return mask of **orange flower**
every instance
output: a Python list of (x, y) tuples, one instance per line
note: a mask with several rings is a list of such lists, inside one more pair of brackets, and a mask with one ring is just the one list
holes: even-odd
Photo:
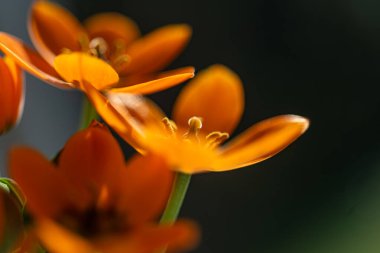
[(143, 100), (143, 98), (126, 94), (108, 94), (108, 99), (88, 84), (84, 84), (85, 91), (102, 118), (128, 142), (141, 152), (153, 152), (158, 153), (165, 157), (176, 170), (186, 173), (196, 173), (206, 171), (224, 171), (231, 170), (257, 163), (274, 155), (286, 147), (300, 136), (308, 127), (309, 123), (307, 119), (294, 115), (284, 115), (271, 118), (254, 125), (226, 145), (220, 146), (234, 129), (240, 119), (244, 105), (244, 98), (242, 85), (238, 76), (226, 67), (219, 65), (215, 65), (202, 72), (192, 81), (187, 85), (175, 103), (173, 116), (176, 123), (166, 118), (154, 104)]
[(137, 253), (153, 252), (167, 245), (169, 248), (182, 249), (193, 245), (196, 239), (197, 231), (192, 223), (181, 221), (176, 223), (172, 226), (156, 225), (153, 220), (160, 212), (165, 205), (172, 182), (172, 174), (161, 158), (153, 155), (135, 157), (125, 164), (123, 154), (117, 142), (106, 128), (97, 123), (93, 123), (90, 127), (74, 135), (67, 143), (57, 159), (52, 163), (35, 150), (28, 148), (17, 148), (12, 150), (10, 156), (10, 175), (17, 181), (27, 197), (27, 208), (34, 218), (34, 232), (49, 252), (62, 253), (72, 252), (83, 253), (103, 252), (112, 253), (126, 252)]
[[(169, 25), (161, 28), (139, 39), (140, 32), (134, 22), (121, 14), (113, 13), (102, 13), (89, 18), (82, 26), (73, 15), (61, 7), (48, 1), (34, 1), (31, 10), (29, 24), (29, 30), (31, 38), (39, 53), (24, 45), (20, 40), (5, 33), (0, 33), (0, 48), (6, 54), (15, 58), (18, 64), (31, 73), (51, 84), (61, 88), (78, 88), (77, 84), (66, 78), (57, 67), (62, 61), (69, 64), (77, 62), (78, 54), (70, 56), (63, 56), (64, 60), (56, 60), (57, 56), (63, 53), (76, 52), (82, 52), (83, 61), (90, 65), (99, 65), (101, 61), (104, 69), (112, 69), (113, 73), (108, 70), (104, 70), (99, 73), (92, 71), (93, 79), (99, 78), (107, 82), (96, 88), (111, 89), (117, 92), (149, 93), (158, 91), (180, 83), (194, 76), (194, 70), (191, 66), (163, 73), (156, 73), (165, 67), (180, 53), (187, 43), (191, 34), (191, 29), (186, 25)], [(105, 80), (101, 77), (104, 72), (111, 73), (112, 78)], [(76, 81), (80, 81), (81, 76), (74, 76)]]
[(15, 125), (16, 125), (19, 120), (22, 113), (24, 98), (23, 76), (19, 68), (11, 58), (7, 57), (4, 58), (0, 58), (0, 134), (4, 133)]

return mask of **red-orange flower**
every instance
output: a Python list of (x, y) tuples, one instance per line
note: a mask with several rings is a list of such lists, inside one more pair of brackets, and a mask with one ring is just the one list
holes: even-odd
[(20, 69), (11, 58), (7, 57), (3, 58), (0, 57), (0, 134), (4, 133), (16, 124), (20, 118), (22, 113), (24, 98), (24, 94), (23, 77)]
[[(61, 7), (48, 1), (34, 1), (31, 10), (29, 22), (29, 30), (31, 38), (39, 53), (26, 46), (19, 40), (5, 33), (0, 33), (0, 49), (6, 54), (15, 58), (18, 64), (31, 73), (51, 84), (61, 88), (79, 88), (76, 84), (66, 78), (65, 72), (62, 76), (62, 70), (56, 68), (57, 62), (56, 57), (62, 53), (81, 52), (88, 56), (81, 56), (87, 64), (98, 65), (102, 61), (105, 69), (110, 68), (114, 70), (111, 79), (106, 79), (100, 88), (105, 89), (111, 89), (117, 92), (150, 93), (164, 89), (182, 82), (194, 76), (194, 70), (191, 66), (163, 73), (156, 73), (165, 67), (180, 53), (187, 43), (191, 34), (191, 29), (186, 25), (169, 25), (161, 28), (139, 39), (140, 33), (134, 22), (121, 14), (113, 13), (102, 13), (89, 18), (82, 26), (73, 15)], [(77, 61), (77, 54), (73, 57), (68, 57), (63, 61), (70, 64)], [(93, 71), (94, 79), (102, 77), (102, 72)], [(78, 81), (81, 77), (76, 75), (74, 80)]]
[(67, 143), (57, 159), (52, 163), (35, 150), (28, 148), (17, 148), (12, 150), (10, 157), (10, 175), (17, 181), (27, 197), (27, 208), (34, 218), (34, 232), (49, 252), (60, 253), (74, 252), (79, 253), (89, 253), (98, 252), (117, 253), (121, 252), (142, 253), (154, 252), (167, 245), (171, 249), (183, 249), (193, 245), (196, 239), (196, 230), (192, 223), (181, 221), (176, 223), (172, 226), (156, 225), (153, 219), (160, 213), (166, 202), (172, 181), (172, 175), (166, 164), (159, 156), (151, 155), (134, 157), (126, 164), (121, 150), (116, 141), (105, 127), (95, 123), (88, 128), (74, 135)]
[(107, 98), (85, 82), (84, 87), (89, 98), (103, 119), (113, 128), (128, 142), (141, 152), (152, 152), (159, 153), (167, 159), (174, 169), (186, 173), (194, 173), (206, 171), (223, 171), (236, 169), (260, 162), (276, 154), (286, 147), (304, 133), (309, 124), (308, 120), (300, 116), (292, 115), (282, 115), (265, 120), (253, 126), (225, 145), (220, 146), (229, 136), (239, 122), (244, 106), (244, 98), (242, 84), (238, 76), (227, 68), (221, 65), (214, 65), (201, 73), (185, 87), (183, 92), (179, 96), (175, 105), (173, 115), (175, 122), (166, 118), (156, 106), (140, 97), (123, 94), (108, 93)]

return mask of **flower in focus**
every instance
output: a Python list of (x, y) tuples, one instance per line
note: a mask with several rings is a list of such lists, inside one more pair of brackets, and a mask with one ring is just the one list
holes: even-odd
[[(127, 17), (117, 13), (102, 13), (91, 17), (85, 21), (83, 27), (73, 15), (63, 8), (48, 1), (34, 1), (31, 10), (29, 24), (29, 30), (32, 41), (37, 49), (38, 53), (24, 44), (16, 38), (5, 33), (0, 33), (0, 49), (6, 54), (12, 57), (26, 70), (52, 85), (62, 88), (79, 88), (75, 81), (80, 81), (81, 77), (77, 75), (71, 79), (67, 79), (67, 74), (62, 65), (69, 64), (78, 64), (79, 56), (91, 69), (91, 65), (100, 65), (102, 61), (105, 68), (113, 69), (112, 78), (98, 86), (94, 84), (97, 89), (110, 89), (116, 92), (151, 93), (173, 86), (193, 77), (195, 70), (191, 67), (186, 67), (162, 73), (156, 73), (165, 67), (180, 53), (187, 43), (191, 35), (191, 29), (186, 25), (169, 25), (158, 29), (145, 36), (140, 37), (140, 33), (135, 23)], [(102, 77), (102, 72), (98, 73), (93, 71), (94, 79)]]
[(0, 134), (4, 133), (16, 125), (20, 118), (22, 113), (24, 101), (24, 94), (23, 77), (20, 69), (11, 58), (7, 57), (1, 58), (0, 56)]
[(154, 252), (166, 246), (170, 249), (180, 250), (192, 246), (196, 240), (197, 231), (192, 223), (185, 221), (180, 221), (171, 226), (155, 224), (154, 220), (161, 211), (165, 204), (172, 184), (172, 174), (163, 160), (156, 155), (138, 156), (134, 157), (126, 164), (121, 150), (117, 142), (106, 128), (98, 123), (93, 123), (90, 127), (74, 135), (67, 143), (57, 158), (52, 162), (36, 151), (29, 148), (16, 148), (11, 151), (10, 158), (10, 174), (19, 184), (27, 199), (27, 209), (33, 217), (33, 231), (49, 252), (65, 253), (69, 252), (86, 253), (100, 252), (115, 253), (123, 252), (140, 253)]
[(244, 106), (243, 86), (238, 76), (226, 67), (221, 65), (214, 65), (200, 73), (184, 89), (175, 103), (173, 115), (174, 121), (170, 120), (151, 102), (145, 100), (141, 97), (124, 94), (109, 93), (106, 97), (88, 84), (83, 85), (91, 102), (105, 121), (124, 139), (141, 152), (153, 152), (158, 153), (165, 157), (176, 170), (186, 173), (196, 173), (206, 171), (224, 171), (236, 169), (260, 162), (276, 154), (293, 142), (307, 129), (309, 124), (308, 120), (300, 116), (292, 115), (283, 115), (267, 119), (254, 125), (231, 141), (224, 145), (220, 145), (227, 140), (241, 118)]

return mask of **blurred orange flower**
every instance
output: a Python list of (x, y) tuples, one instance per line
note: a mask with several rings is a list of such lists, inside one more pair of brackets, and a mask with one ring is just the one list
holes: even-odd
[(294, 115), (282, 115), (265, 120), (251, 127), (226, 145), (219, 146), (227, 139), (240, 120), (244, 106), (244, 97), (242, 84), (238, 76), (226, 67), (221, 65), (214, 65), (200, 73), (197, 77), (188, 84), (178, 98), (174, 107), (173, 117), (176, 123), (166, 118), (154, 104), (140, 97), (123, 94), (108, 93), (106, 98), (90, 85), (85, 84), (84, 89), (94, 106), (105, 121), (113, 128), (128, 142), (141, 152), (152, 152), (159, 153), (167, 159), (174, 169), (186, 173), (196, 173), (206, 171), (225, 171), (239, 168), (260, 162), (276, 154), (293, 142), (308, 128), (309, 122), (306, 118)]
[[(59, 69), (53, 68), (56, 64), (56, 57), (63, 53), (82, 52), (88, 55), (82, 57), (87, 64), (94, 65), (100, 65), (96, 62), (103, 61), (107, 68), (114, 69), (113, 78), (101, 85), (102, 89), (112, 89), (117, 92), (148, 93), (155, 92), (173, 86), (193, 77), (195, 70), (191, 67), (186, 67), (162, 73), (156, 73), (165, 67), (180, 53), (187, 43), (191, 35), (191, 28), (187, 25), (182, 24), (176, 25), (169, 25), (158, 29), (141, 38), (140, 33), (135, 23), (127, 17), (117, 13), (102, 13), (91, 17), (84, 22), (84, 26), (70, 13), (62, 7), (48, 1), (34, 1), (31, 10), (29, 22), (29, 31), (32, 40), (37, 49), (38, 53), (24, 44), (16, 38), (5, 33), (0, 33), (0, 49), (6, 54), (13, 57), (21, 67), (52, 85), (62, 88), (74, 88), (78, 86), (61, 73)], [(63, 61), (76, 61), (75, 57), (69, 57)], [(93, 72), (96, 77), (101, 77), (101, 73)], [(80, 76), (75, 76), (74, 80), (79, 81)]]
[(106, 128), (98, 123), (93, 123), (90, 127), (74, 135), (67, 143), (57, 158), (52, 163), (35, 150), (28, 148), (16, 148), (11, 151), (10, 158), (10, 175), (17, 181), (27, 197), (27, 208), (34, 218), (34, 232), (49, 252), (65, 253), (69, 252), (86, 253), (100, 252), (115, 253), (123, 252), (140, 253), (154, 252), (167, 245), (171, 249), (184, 249), (194, 245), (197, 237), (197, 230), (192, 222), (180, 221), (171, 226), (154, 224), (154, 219), (162, 210), (168, 197), (172, 182), (172, 174), (165, 163), (160, 157), (152, 155), (134, 157), (126, 164), (121, 150), (117, 142)]
[(7, 57), (1, 58), (0, 56), (0, 134), (4, 133), (15, 125), (18, 121), (22, 113), (24, 101), (24, 94), (23, 77), (20, 69), (11, 58)]

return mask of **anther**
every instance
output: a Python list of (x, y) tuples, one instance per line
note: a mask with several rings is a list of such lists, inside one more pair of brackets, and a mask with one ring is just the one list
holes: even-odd
[(162, 122), (164, 125), (166, 130), (171, 134), (175, 134), (176, 130), (177, 132), (177, 127), (174, 121), (173, 121), (166, 117), (165, 116), (162, 120)]
[(92, 39), (89, 44), (89, 49), (91, 54), (104, 60), (106, 59), (106, 53), (108, 49), (108, 47), (107, 43), (104, 39), (100, 37), (95, 37), (97, 38)]
[(225, 132), (222, 132), (216, 131), (211, 133), (206, 136), (207, 144), (209, 147), (213, 148), (217, 146), (229, 138), (229, 134)]
[(112, 65), (117, 72), (121, 72), (122, 71), (128, 66), (130, 61), (130, 57), (128, 55), (124, 54), (118, 56), (113, 60), (112, 61)]

